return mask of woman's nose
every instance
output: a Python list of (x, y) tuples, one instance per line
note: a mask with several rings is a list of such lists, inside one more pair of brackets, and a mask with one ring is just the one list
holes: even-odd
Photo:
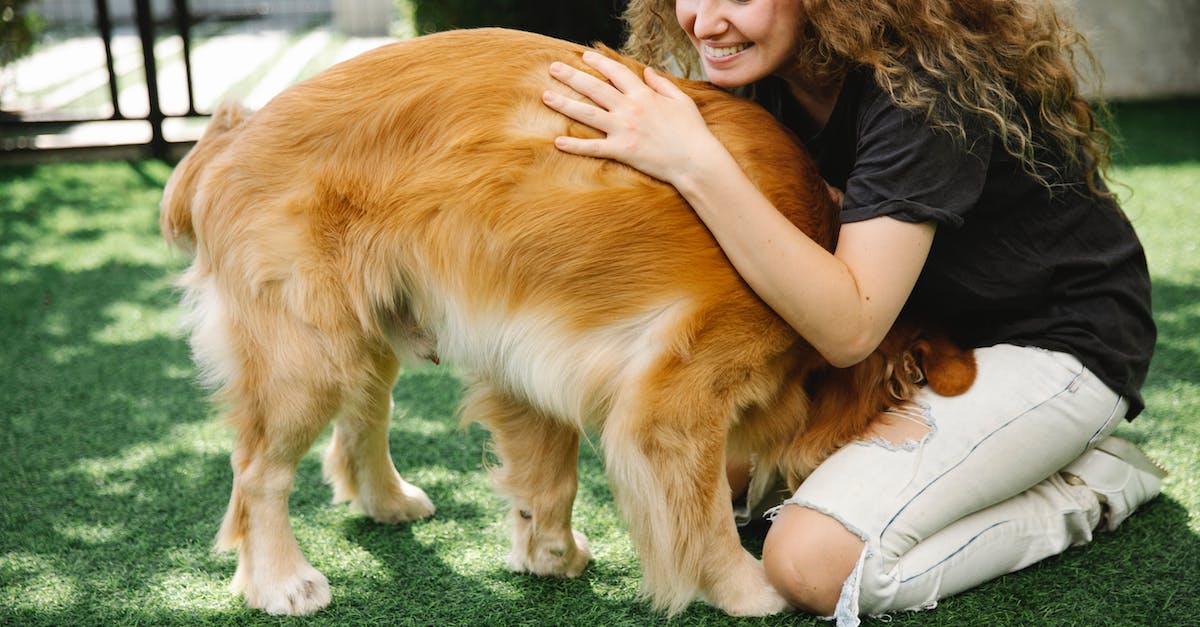
[(728, 27), (728, 23), (724, 14), (723, 2), (728, 0), (695, 0), (695, 11), (692, 24), (693, 35), (699, 39), (711, 38), (723, 34)]

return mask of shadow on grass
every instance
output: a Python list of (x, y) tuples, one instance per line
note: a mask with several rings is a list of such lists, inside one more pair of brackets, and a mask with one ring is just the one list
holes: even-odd
[(1200, 276), (1196, 280), (1182, 281), (1155, 278), (1152, 286), (1154, 307), (1159, 336), (1147, 388), (1158, 387), (1168, 387), (1181, 382), (1200, 385), (1200, 370), (1196, 369), (1200, 361), (1200, 342), (1195, 341), (1195, 333), (1200, 327)]
[[(0, 170), (0, 291), (0, 323), (6, 339), (0, 345), (0, 418), (5, 421), (2, 436), (8, 453), (0, 463), (19, 474), (39, 476), (77, 460), (114, 455), (137, 442), (162, 438), (177, 424), (198, 421), (206, 416), (201, 396), (192, 383), (186, 345), (171, 333), (170, 311), (175, 307), (166, 267), (127, 254), (128, 243), (158, 245), (153, 204), (163, 180), (120, 163), (105, 167), (53, 169), (48, 175), (39, 167)], [(97, 193), (96, 180), (106, 177), (116, 193)], [(95, 223), (121, 224), (121, 232), (111, 233)], [(91, 244), (113, 234), (125, 238), (97, 246)]]
[[(278, 620), (247, 609), (223, 588), (233, 575), (236, 558), (209, 551), (230, 492), (229, 433), (215, 421), (205, 395), (195, 384), (186, 342), (172, 328), (177, 299), (169, 279), (183, 260), (164, 254), (156, 232), (156, 201), (168, 168), (135, 163), (0, 170), (0, 324), (6, 333), (0, 351), (0, 491), (7, 503), (0, 511), (0, 622), (33, 625), (147, 623), (153, 624), (274, 623)], [(521, 577), (504, 571), (503, 502), (494, 496), (481, 468), (486, 434), (478, 427), (459, 430), (453, 414), (462, 388), (451, 374), (438, 371), (406, 373), (395, 394), (404, 415), (394, 425), (390, 440), (400, 472), (427, 490), (440, 509), (435, 519), (397, 526), (379, 525), (330, 503), (315, 452), (301, 461), (290, 510), (300, 543), (312, 561), (329, 575), (335, 594), (333, 605), (310, 621), (321, 623), (477, 624), (475, 620), (550, 624), (579, 612), (571, 609), (598, 580), (611, 588), (612, 570), (597, 566), (581, 579), (568, 582)], [(607, 594), (621, 600), (596, 605), (605, 625), (630, 614), (641, 624), (652, 619), (643, 606), (629, 607), (627, 588)], [(589, 500), (608, 493), (602, 475), (580, 491)], [(480, 551), (481, 568), (448, 552)]]
[[(171, 263), (144, 257), (107, 240), (123, 230), (134, 247), (157, 247), (154, 205), (164, 166), (116, 164), (108, 167), (0, 170), (0, 362), (0, 493), (6, 501), (0, 512), (0, 623), (32, 625), (95, 624), (278, 624), (280, 620), (247, 609), (223, 588), (232, 576), (236, 559), (208, 551), (230, 493), (229, 434), (214, 422), (203, 393), (194, 385), (186, 343), (165, 325), (177, 301), (169, 286)], [(634, 559), (598, 557), (576, 581), (529, 577), (505, 571), (504, 503), (493, 495), (481, 468), (487, 434), (477, 427), (459, 431), (454, 414), (461, 386), (445, 371), (407, 372), (394, 394), (405, 416), (393, 424), (390, 440), (399, 472), (428, 491), (440, 509), (432, 520), (397, 526), (379, 525), (330, 503), (315, 453), (303, 459), (290, 507), (303, 550), (330, 577), (335, 601), (317, 616), (289, 622), (323, 624), (466, 624), (645, 625), (663, 620), (631, 596), (639, 577)], [(1200, 540), (1189, 526), (1189, 511), (1178, 501), (1161, 497), (1112, 534), (1101, 534), (1093, 543), (943, 602), (938, 612), (894, 615), (895, 621), (926, 625), (978, 624), (981, 614), (994, 624), (1027, 622), (1031, 610), (1047, 624), (1182, 624), (1199, 616)], [(1148, 389), (1200, 383), (1200, 349), (1190, 340), (1200, 324), (1200, 282), (1155, 280), (1154, 290), (1162, 340)], [(583, 444), (576, 523), (601, 550), (625, 533), (612, 511), (612, 498), (597, 452)], [(805, 616), (736, 620), (697, 603), (675, 620), (681, 624), (821, 624)], [(754, 552), (762, 540), (749, 536), (745, 543)], [(71, 252), (54, 259), (55, 246)], [(112, 222), (89, 222), (112, 214)]]
[[(222, 499), (214, 486), (227, 481), (226, 460), (194, 451), (204, 442), (171, 443), (180, 430), (208, 418), (202, 394), (193, 386), (186, 345), (170, 333), (169, 312), (174, 306), (165, 266), (142, 258), (139, 249), (157, 246), (154, 206), (165, 165), (144, 169), (121, 163), (101, 166), (67, 166), (0, 169), (0, 326), (5, 331), (0, 353), (0, 485), (6, 507), (0, 509), (0, 622), (55, 624), (101, 621), (93, 611), (117, 601), (126, 604), (179, 568), (179, 554), (209, 543), (210, 531), (201, 532)], [(225, 567), (201, 549), (186, 568), (202, 573)]]
[(1195, 593), (1200, 589), (1200, 572), (1190, 565), (1200, 564), (1200, 539), (1189, 527), (1188, 509), (1168, 498), (1159, 497), (1123, 523), (1116, 532), (1100, 532), (1088, 546), (1071, 548), (1064, 553), (940, 602), (936, 612), (896, 613), (892, 625), (979, 625), (978, 616), (987, 616), (989, 625), (1028, 625), (1030, 611), (1036, 612), (1038, 625), (1141, 625), (1188, 624), (1200, 611), (1200, 601)]

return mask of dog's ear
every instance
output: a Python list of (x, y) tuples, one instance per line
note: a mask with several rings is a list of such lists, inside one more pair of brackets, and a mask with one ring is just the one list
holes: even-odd
[(924, 337), (913, 344), (912, 349), (918, 360), (928, 385), (935, 392), (943, 396), (955, 396), (966, 392), (973, 383), (977, 373), (977, 366), (972, 351), (962, 349), (944, 335), (937, 334)]

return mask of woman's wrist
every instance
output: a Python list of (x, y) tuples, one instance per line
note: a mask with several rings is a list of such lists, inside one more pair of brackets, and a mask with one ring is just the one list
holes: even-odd
[(711, 141), (697, 143), (689, 152), (689, 159), (680, 166), (667, 182), (673, 185), (685, 199), (696, 209), (701, 209), (705, 204), (704, 199), (711, 196), (712, 185), (724, 186), (737, 178), (745, 176), (736, 162), (726, 149), (715, 137), (710, 135)]

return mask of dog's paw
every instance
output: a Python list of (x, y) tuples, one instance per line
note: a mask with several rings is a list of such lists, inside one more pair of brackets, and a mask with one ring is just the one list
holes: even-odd
[(515, 544), (508, 558), (508, 565), (511, 570), (522, 573), (528, 573), (541, 576), (552, 576), (574, 578), (580, 576), (592, 557), (589, 541), (585, 535), (577, 531), (572, 531), (572, 542), (561, 539), (543, 541), (532, 547)]
[(263, 582), (256, 582), (251, 578), (245, 582), (244, 594), (247, 605), (274, 615), (304, 615), (313, 613), (327, 606), (332, 598), (327, 578), (314, 568), (306, 564), (291, 575), (280, 579)]
[(394, 524), (427, 518), (433, 515), (436, 509), (431, 500), (422, 489), (402, 480), (400, 484), (400, 490), (391, 494), (386, 498), (382, 498), (370, 503), (359, 503), (360, 507), (375, 521), (386, 524)]
[(776, 614), (791, 609), (787, 601), (768, 584), (754, 593), (746, 594), (736, 599), (726, 599), (724, 603), (718, 605), (724, 612), (732, 616), (764, 616)]
[(775, 614), (791, 609), (790, 605), (771, 585), (767, 579), (761, 563), (748, 554), (744, 554), (741, 560), (736, 560), (729, 564), (722, 577), (717, 581), (702, 595), (705, 601), (732, 616), (763, 616)]
[(592, 558), (592, 553), (590, 549), (590, 543), (587, 537), (583, 533), (572, 530), (573, 538), (576, 546), (576, 550), (572, 559), (566, 561), (562, 574), (563, 577), (574, 578), (580, 576)]

